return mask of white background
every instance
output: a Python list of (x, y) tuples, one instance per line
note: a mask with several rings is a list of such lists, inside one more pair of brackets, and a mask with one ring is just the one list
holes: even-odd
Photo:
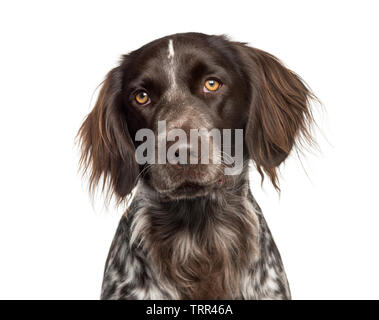
[(159, 37), (178, 32), (194, 31), (212, 34), (228, 34), (233, 40), (243, 41), (274, 54), (305, 79), (323, 103), (324, 111), (317, 107), (316, 114), (320, 128), (316, 135), (321, 150), (307, 153), (301, 162), (294, 156), (282, 167), (281, 196), (267, 183), (262, 191), (257, 173), (252, 171), (252, 189), (266, 217), (282, 256), (295, 299), (378, 298), (379, 276), (378, 135), (379, 13), (377, 1), (215, 1), (144, 1), (3, 1), (0, 5), (0, 136), (1, 146), (0, 169), (0, 298), (42, 299), (98, 299), (106, 256), (122, 211), (111, 206), (106, 210), (100, 197), (92, 205), (84, 183), (77, 171), (78, 152), (74, 144), (75, 135), (83, 119), (93, 104), (92, 95), (108, 70), (116, 65), (119, 56)]

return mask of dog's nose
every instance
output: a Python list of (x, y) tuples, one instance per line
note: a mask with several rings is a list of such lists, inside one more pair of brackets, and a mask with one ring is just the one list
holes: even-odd
[(169, 149), (167, 155), (167, 159), (170, 164), (180, 165), (193, 164), (198, 164), (199, 162), (199, 155), (196, 146), (187, 143), (183, 143), (176, 147), (173, 146), (172, 149)]

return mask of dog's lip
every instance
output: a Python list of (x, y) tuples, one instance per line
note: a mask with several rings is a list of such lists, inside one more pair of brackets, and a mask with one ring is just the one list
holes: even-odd
[(171, 188), (158, 190), (161, 193), (166, 194), (174, 192), (180, 192), (180, 191), (184, 192), (192, 190), (194, 191), (203, 189), (214, 186), (220, 186), (225, 183), (225, 176), (221, 176), (213, 180), (202, 182), (184, 181), (177, 185)]

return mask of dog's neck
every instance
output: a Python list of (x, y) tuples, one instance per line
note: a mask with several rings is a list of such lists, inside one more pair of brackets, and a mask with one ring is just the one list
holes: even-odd
[(257, 222), (253, 207), (248, 198), (249, 190), (247, 167), (240, 176), (231, 177), (223, 187), (209, 193), (208, 195), (192, 199), (185, 199), (170, 201), (162, 201), (161, 195), (145, 184), (141, 183), (137, 192), (135, 200), (140, 208), (132, 219), (132, 241), (138, 238), (140, 244), (157, 266), (159, 274), (175, 283), (179, 296), (183, 298), (192, 298), (203, 299), (208, 297), (233, 298), (238, 288), (238, 270), (252, 262), (248, 260), (257, 250)]

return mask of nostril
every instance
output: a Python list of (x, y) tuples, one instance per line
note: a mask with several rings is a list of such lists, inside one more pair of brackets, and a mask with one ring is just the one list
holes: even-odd
[(199, 162), (198, 155), (199, 155), (197, 150), (192, 145), (188, 144), (182, 144), (173, 149), (169, 149), (168, 151), (167, 158), (170, 163), (175, 165), (179, 164), (183, 165), (190, 164), (198, 164)]

